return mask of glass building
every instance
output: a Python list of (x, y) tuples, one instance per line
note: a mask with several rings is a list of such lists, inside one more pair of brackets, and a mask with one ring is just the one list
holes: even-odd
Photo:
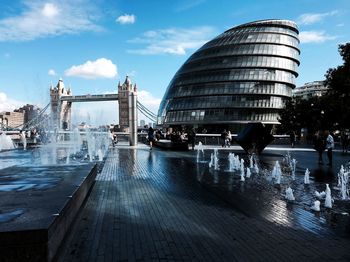
[(278, 120), (279, 112), (283, 107), (286, 100), (290, 98), (295, 85), (295, 79), (298, 75), (299, 57), (300, 52), (297, 26), (294, 22), (285, 20), (260, 20), (231, 28), (205, 44), (188, 59), (177, 72), (171, 81), (162, 100), (158, 114), (158, 124), (165, 127), (186, 126), (204, 127), (209, 131), (216, 127), (227, 128), (233, 131), (239, 131), (247, 122), (259, 122), (272, 125), (279, 124)]

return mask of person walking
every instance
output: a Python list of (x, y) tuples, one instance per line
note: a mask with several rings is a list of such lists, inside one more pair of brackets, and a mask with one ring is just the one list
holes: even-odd
[(226, 147), (226, 142), (228, 134), (225, 128), (221, 134), (222, 143), (222, 147)]
[(332, 151), (334, 147), (334, 139), (330, 132), (327, 129), (326, 134), (327, 138), (326, 139), (326, 146), (327, 150), (328, 164), (326, 165), (332, 166), (332, 161), (333, 155)]
[(315, 136), (314, 139), (314, 147), (315, 149), (318, 153), (318, 163), (321, 165), (323, 165), (323, 157), (322, 159), (323, 151), (324, 151), (326, 147), (325, 140), (321, 131), (318, 131)]
[(227, 140), (228, 140), (227, 143), (228, 147), (230, 147), (232, 140), (232, 135), (230, 131), (228, 131)]
[(296, 139), (295, 131), (294, 133), (293, 129), (290, 133), (290, 139), (291, 147), (294, 148)]
[(189, 131), (188, 136), (188, 145), (189, 143), (192, 147), (192, 150), (194, 150), (195, 145), (195, 141), (196, 133), (194, 128), (193, 128)]
[(341, 136), (342, 152), (343, 153), (347, 153), (348, 149), (348, 147), (349, 141), (347, 132), (343, 131), (342, 130)]
[(150, 145), (150, 149), (151, 151), (153, 147), (154, 137), (154, 131), (152, 127), (149, 127), (148, 132), (148, 140)]

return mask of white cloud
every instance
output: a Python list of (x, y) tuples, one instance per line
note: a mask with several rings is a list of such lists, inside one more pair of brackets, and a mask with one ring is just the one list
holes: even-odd
[(43, 9), (42, 8), (42, 13), (45, 17), (52, 18), (58, 15), (60, 11), (56, 5), (51, 3), (45, 3)]
[(117, 76), (117, 67), (111, 60), (104, 58), (100, 58), (94, 61), (90, 61), (90, 60), (81, 65), (74, 65), (65, 71), (65, 75), (68, 76), (75, 76), (84, 78), (88, 79), (105, 78), (113, 78)]
[(54, 69), (50, 69), (48, 72), (48, 75), (52, 76), (56, 76), (56, 73)]
[(138, 99), (144, 106), (155, 107), (158, 109), (159, 105), (160, 105), (161, 99), (159, 98), (154, 97), (151, 93), (145, 90), (138, 90), (137, 94), (138, 98)]
[(14, 16), (0, 19), (0, 42), (9, 41), (26, 41), (46, 37), (67, 34), (75, 34), (84, 31), (100, 31), (102, 28), (95, 24), (98, 12), (96, 8), (87, 0), (72, 1), (68, 0), (53, 0), (46, 3), (41, 0), (24, 0), (24, 6), (25, 8), (21, 13)]
[(204, 26), (190, 29), (174, 28), (155, 30), (145, 32), (141, 37), (138, 37), (128, 41), (129, 43), (145, 45), (142, 49), (132, 49), (126, 51), (129, 53), (145, 55), (165, 54), (180, 55), (185, 55), (188, 49), (197, 49), (209, 40), (215, 33), (214, 27)]
[(297, 18), (298, 24), (303, 25), (308, 25), (316, 23), (321, 21), (327, 17), (336, 15), (339, 12), (336, 10), (332, 10), (334, 11), (323, 13), (306, 13), (301, 15)]
[(320, 43), (324, 42), (328, 40), (332, 40), (336, 38), (337, 37), (328, 35), (323, 31), (302, 31), (301, 33), (300, 31), (299, 38), (301, 43)]
[(25, 104), (25, 103), (12, 99), (8, 98), (5, 92), (0, 92), (0, 112), (7, 111), (12, 111), (15, 109), (20, 107)]
[(132, 14), (130, 15), (126, 14), (121, 16), (120, 16), (116, 19), (116, 23), (117, 22), (121, 24), (134, 24), (136, 20), (136, 16)]

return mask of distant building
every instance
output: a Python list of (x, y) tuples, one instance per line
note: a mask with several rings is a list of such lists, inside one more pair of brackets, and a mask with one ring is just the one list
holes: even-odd
[(145, 120), (140, 120), (140, 127), (144, 127), (146, 125)]
[(38, 116), (41, 110), (40, 108), (34, 105), (33, 105), (28, 104), (23, 106), (18, 109), (14, 110), (14, 112), (19, 112), (24, 113), (24, 123), (26, 123), (33, 120), (34, 119)]
[(305, 83), (303, 86), (299, 87), (298, 87), (292, 91), (292, 96), (295, 97), (301, 98), (306, 100), (311, 98), (314, 97), (319, 97), (323, 95), (328, 91), (328, 87), (325, 85), (325, 81), (312, 81), (314, 82)]
[(53, 122), (53, 126), (56, 128), (63, 129), (69, 129), (71, 126), (71, 102), (63, 101), (62, 103), (59, 99), (63, 96), (71, 96), (72, 94), (70, 88), (66, 89), (62, 79), (59, 79), (58, 83), (56, 87), (51, 86), (50, 88), (50, 92), (51, 114), (51, 118)]
[(11, 128), (19, 129), (23, 128), (24, 124), (29, 122), (36, 118), (40, 112), (41, 109), (36, 106), (28, 104), (16, 109), (12, 112), (0, 112), (0, 129), (4, 129)]
[[(137, 89), (136, 84), (133, 85), (129, 77), (127, 75), (126, 78), (122, 86), (119, 82), (118, 87), (118, 92), (119, 112), (119, 120), (120, 130), (123, 132), (128, 132), (129, 130), (129, 99), (130, 93), (137, 93)], [(135, 124), (137, 125), (137, 121)]]
[(25, 116), (24, 112), (0, 112), (0, 129), (14, 128), (21, 129), (24, 123)]

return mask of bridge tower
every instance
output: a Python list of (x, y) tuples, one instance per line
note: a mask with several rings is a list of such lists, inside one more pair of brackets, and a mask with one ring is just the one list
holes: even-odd
[(51, 104), (52, 122), (54, 128), (61, 129), (70, 129), (71, 127), (71, 102), (63, 101), (60, 100), (62, 96), (71, 96), (72, 94), (70, 89), (66, 89), (62, 79), (59, 79), (58, 83), (56, 87), (51, 86), (50, 89), (50, 100)]
[(135, 146), (137, 143), (137, 91), (136, 84), (133, 85), (129, 77), (127, 75), (123, 84), (118, 83), (118, 91), (119, 113), (119, 123), (121, 131), (130, 133), (130, 145)]

